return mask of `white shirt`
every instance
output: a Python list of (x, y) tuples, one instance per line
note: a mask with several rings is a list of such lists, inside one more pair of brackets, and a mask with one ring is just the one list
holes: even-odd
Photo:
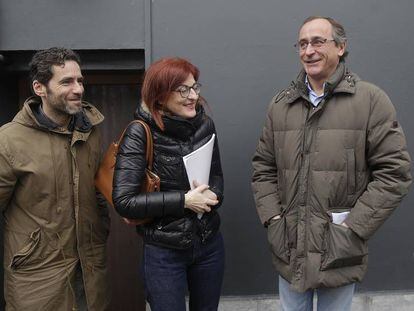
[[(308, 80), (307, 75), (305, 77), (305, 83), (309, 91), (309, 98), (311, 102), (314, 107), (317, 107), (319, 103), (320, 103), (324, 96), (324, 93), (318, 96), (314, 91), (311, 86)], [(325, 82), (323, 85), (323, 90), (325, 86)]]

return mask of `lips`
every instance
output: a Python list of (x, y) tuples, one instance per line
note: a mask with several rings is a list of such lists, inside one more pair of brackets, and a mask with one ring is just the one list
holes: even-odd
[(76, 102), (80, 104), (81, 102), (81, 98), (69, 98), (68, 101), (72, 102)]
[(191, 107), (191, 109), (194, 105), (195, 107), (195, 102), (189, 102), (191, 103), (182, 104), (186, 107)]
[(316, 63), (320, 61), (320, 59), (315, 59), (317, 60), (306, 60), (304, 61), (308, 64), (312, 64)]

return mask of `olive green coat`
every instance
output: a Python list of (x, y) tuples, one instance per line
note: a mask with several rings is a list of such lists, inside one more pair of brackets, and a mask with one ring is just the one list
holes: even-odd
[(40, 104), (31, 97), (11, 122), (0, 128), (0, 207), (5, 215), (4, 238), (4, 279), (6, 310), (19, 310), (66, 311), (76, 307), (73, 284), (75, 269), (79, 262), (82, 267), (88, 310), (107, 311), (109, 302), (109, 290), (106, 275), (106, 244), (109, 223), (106, 209), (98, 207), (94, 186), (94, 176), (99, 164), (101, 146), (100, 137), (96, 125), (103, 121), (103, 116), (91, 105), (84, 103), (83, 111), (89, 127), (81, 124), (84, 128), (75, 127), (73, 134), (60, 128), (49, 130), (40, 124), (33, 114), (33, 107)]
[[(298, 291), (322, 287), (336, 287), (361, 280), (366, 272), (368, 255), (367, 241), (390, 215), (407, 192), (411, 182), (410, 169), (410, 160), (403, 131), (396, 119), (395, 109), (386, 94), (376, 86), (360, 80), (356, 75), (347, 70), (344, 64), (340, 63), (335, 73), (327, 82), (325, 88), (325, 98), (315, 109), (309, 101), (304, 71), (290, 87), (276, 95), (270, 104), (264, 128), (253, 159), (254, 171), (252, 185), (258, 213), (262, 222), (267, 225), (269, 219), (276, 215), (282, 215), (281, 220), (271, 221), (268, 230), (268, 238), (273, 256), (273, 263), (278, 272)], [(333, 223), (331, 212), (351, 211), (346, 221), (349, 228)]]

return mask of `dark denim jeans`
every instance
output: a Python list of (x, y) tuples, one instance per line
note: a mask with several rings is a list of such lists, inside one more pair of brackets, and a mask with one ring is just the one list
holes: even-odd
[(189, 297), (189, 309), (192, 311), (213, 311), (217, 310), (219, 301), (224, 270), (224, 247), (222, 235), (219, 233), (203, 245), (198, 238), (193, 247), (185, 250), (170, 249), (147, 244), (144, 245), (143, 259), (143, 273), (146, 295), (152, 311), (186, 311), (185, 296), (188, 289)]

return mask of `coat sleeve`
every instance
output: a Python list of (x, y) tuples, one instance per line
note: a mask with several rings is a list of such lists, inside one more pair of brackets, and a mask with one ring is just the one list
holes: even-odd
[(161, 217), (169, 215), (178, 217), (184, 215), (184, 192), (177, 191), (171, 192), (161, 192), (141, 193), (140, 190), (144, 176), (146, 165), (145, 153), (146, 147), (146, 136), (144, 128), (140, 124), (132, 123), (127, 130), (121, 143), (117, 156), (114, 173), (113, 188), (113, 199), (114, 205), (118, 213), (123, 217), (131, 219), (136, 219)]
[(278, 173), (278, 169), (276, 165), (276, 160), (274, 152), (274, 139), (273, 128), (272, 111), (274, 107), (274, 100), (272, 100), (268, 110), (267, 116), (264, 127), (252, 160), (253, 169), (252, 184), (252, 188), (258, 214), (262, 223), (266, 226), (269, 219), (281, 213), (281, 204), (279, 196), (277, 192)]
[(216, 134), (214, 146), (213, 150), (212, 161), (211, 165), (210, 172), (209, 182), (210, 190), (216, 194), (219, 202), (218, 204), (214, 206), (215, 210), (221, 206), (224, 199), (224, 193), (223, 195), (224, 187), (223, 174), (221, 164), (219, 148), (217, 134)]
[(17, 181), (17, 177), (13, 170), (12, 163), (12, 158), (10, 157), (5, 149), (4, 144), (0, 141), (0, 209), (4, 212), (6, 209), (11, 197), (12, 197), (15, 186)]
[(369, 239), (399, 205), (401, 200), (408, 192), (409, 187), (411, 183), (410, 164), (410, 157), (407, 149), (405, 137), (403, 131), (396, 118), (396, 112), (389, 98), (383, 91), (379, 90), (371, 95), (371, 110), (367, 134), (367, 163), (371, 173), (371, 180), (362, 194), (357, 201), (346, 220), (346, 224), (357, 234), (364, 239)]

